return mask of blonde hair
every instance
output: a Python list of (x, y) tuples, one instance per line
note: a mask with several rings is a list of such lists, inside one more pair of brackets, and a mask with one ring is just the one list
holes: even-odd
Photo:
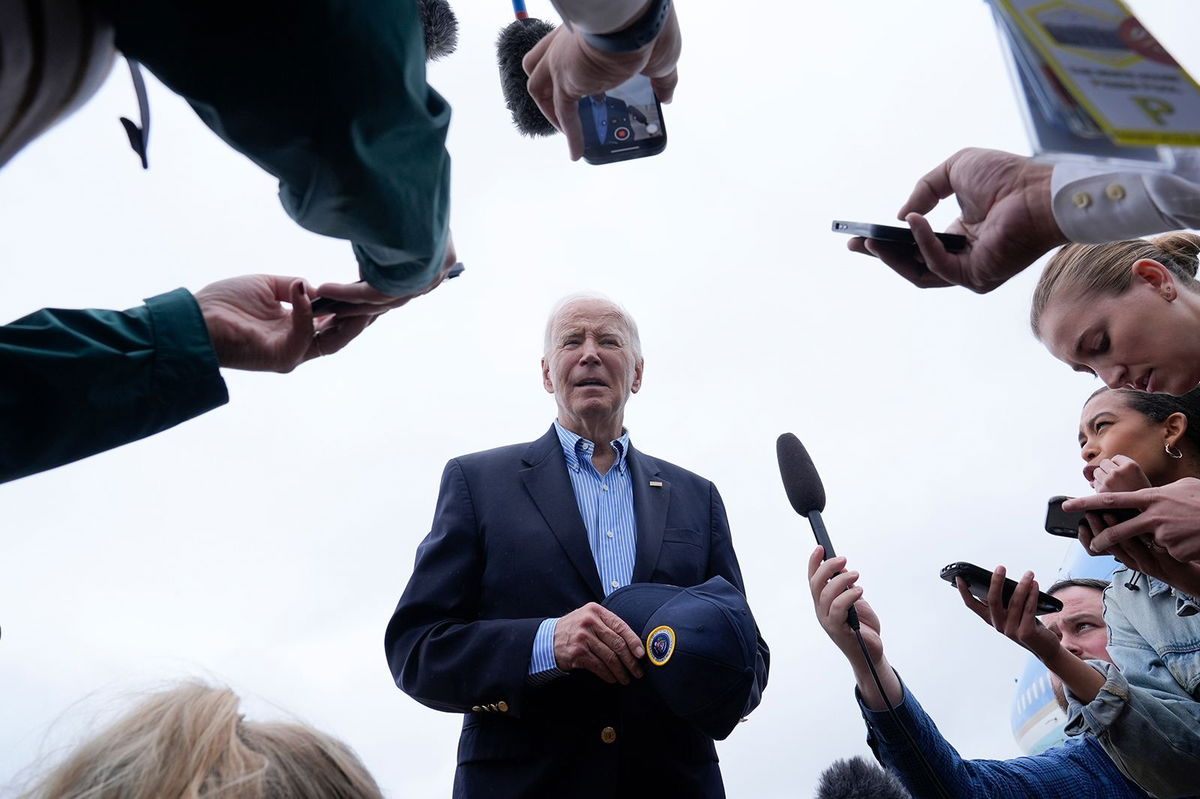
[(1079, 296), (1122, 294), (1131, 284), (1131, 267), (1137, 260), (1152, 259), (1167, 268), (1182, 287), (1197, 291), (1197, 268), (1200, 251), (1200, 236), (1190, 233), (1176, 232), (1145, 239), (1127, 240), (1095, 245), (1070, 244), (1059, 249), (1047, 264), (1034, 291), (1030, 314), (1030, 323), (1035, 335), (1040, 338), (1040, 321), (1052, 298), (1065, 291), (1073, 291)]
[(365, 767), (346, 745), (301, 723), (261, 723), (244, 721), (238, 711), (239, 699), (231, 690), (195, 683), (188, 683), (150, 696), (118, 721), (73, 751), (25, 794), (22, 799), (249, 799), (382, 799), (382, 794)]

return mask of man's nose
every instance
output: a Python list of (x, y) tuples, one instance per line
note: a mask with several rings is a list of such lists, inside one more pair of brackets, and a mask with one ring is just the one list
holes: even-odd
[(595, 342), (589, 338), (585, 340), (580, 348), (579, 358), (581, 363), (595, 363), (600, 361), (598, 353), (598, 348)]

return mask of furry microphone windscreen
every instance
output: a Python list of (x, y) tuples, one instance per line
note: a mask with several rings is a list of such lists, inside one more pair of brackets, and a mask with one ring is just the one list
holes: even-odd
[(447, 0), (417, 0), (420, 17), (424, 31), (424, 38), (427, 54), (427, 60), (437, 60), (454, 52), (458, 43), (458, 21)]
[(860, 756), (849, 759), (836, 761), (821, 775), (815, 799), (913, 799), (901, 783), (891, 774)]
[(514, 124), (522, 134), (533, 137), (553, 135), (557, 131), (541, 112), (527, 90), (527, 77), (522, 64), (524, 56), (543, 38), (554, 30), (554, 25), (536, 18), (527, 18), (515, 20), (502, 30), (497, 40), (497, 55), (502, 89), (506, 106), (511, 113)]

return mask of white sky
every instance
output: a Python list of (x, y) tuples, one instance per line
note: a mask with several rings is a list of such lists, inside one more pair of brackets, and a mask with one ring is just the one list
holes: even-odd
[[(752, 607), (773, 654), (764, 704), (718, 749), (730, 796), (805, 797), (830, 761), (867, 751), (847, 665), (813, 620), (804, 572), (813, 537), (787, 504), (775, 466), (774, 438), (788, 429), (803, 438), (825, 479), (828, 527), (882, 616), (887, 653), (949, 739), (968, 757), (1015, 757), (1008, 719), (1013, 684), (1026, 656), (967, 612), (937, 571), (954, 559), (1054, 575), (1066, 544), (1039, 531), (1048, 495), (1085, 492), (1074, 435), (1080, 405), (1095, 384), (1054, 362), (1028, 332), (1026, 316), (1035, 270), (984, 298), (963, 291), (917, 292), (875, 261), (849, 254), (828, 225), (833, 218), (888, 222), (920, 174), (963, 145), (1026, 151), (1025, 137), (984, 2), (858, 0), (838, 3), (679, 3), (685, 43), (677, 101), (664, 109), (670, 145), (659, 158), (600, 167), (569, 163), (562, 139), (528, 141), (511, 129), (498, 87), (492, 44), (509, 6), (459, 2), (460, 51), (430, 70), (430, 80), (455, 106), (449, 144), (454, 159), (453, 230), (466, 275), (383, 319), (347, 350), (285, 376), (227, 372), (231, 404), (151, 439), (0, 488), (0, 795), (36, 757), (49, 756), (137, 692), (189, 674), (226, 682), (246, 698), (251, 717), (287, 711), (348, 741), (392, 797), (449, 795), (460, 718), (426, 709), (394, 688), (383, 656), (382, 633), (431, 518), (441, 467), (450, 456), (539, 437), (555, 412), (537, 373), (544, 314), (561, 294), (593, 288), (622, 301), (638, 318), (646, 354), (645, 385), (626, 413), (635, 446), (714, 479), (726, 501)], [(0, 318), (11, 319), (41, 307), (128, 307), (153, 294), (259, 270), (341, 282), (357, 277), (348, 245), (303, 232), (282, 213), (272, 180), (206, 130), (183, 102), (151, 80), (150, 172), (141, 172), (116, 119), (137, 109), (123, 65), (88, 106), (30, 147), (0, 173)], [(1136, 0), (1139, 17), (1196, 76), (1200, 3)], [(953, 203), (933, 216), (942, 227), (956, 215)]]

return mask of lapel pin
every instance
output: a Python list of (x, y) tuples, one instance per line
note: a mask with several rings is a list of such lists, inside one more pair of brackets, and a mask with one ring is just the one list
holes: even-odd
[(650, 487), (662, 487), (663, 485), (662, 481), (653, 480), (649, 482)]

